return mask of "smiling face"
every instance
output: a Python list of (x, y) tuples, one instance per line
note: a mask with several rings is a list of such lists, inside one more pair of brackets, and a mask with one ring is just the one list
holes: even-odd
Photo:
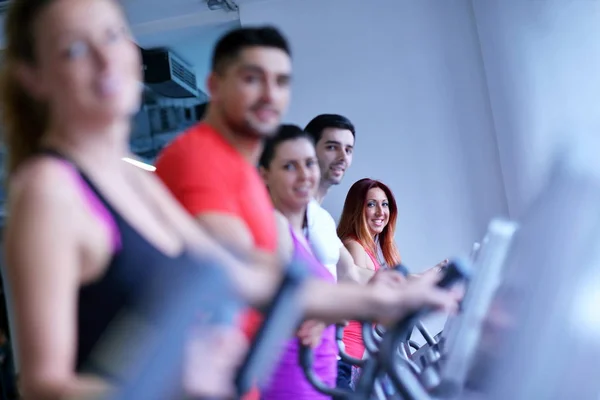
[(381, 233), (387, 225), (389, 221), (390, 215), (389, 201), (384, 191), (378, 187), (370, 189), (367, 193), (364, 209), (364, 215), (368, 229), (372, 236), (374, 236)]
[(284, 213), (302, 211), (314, 196), (320, 179), (320, 173), (313, 144), (306, 138), (296, 138), (279, 143), (275, 149), (274, 156), (267, 169), (262, 168), (262, 173), (276, 208)]
[(323, 184), (330, 185), (338, 185), (342, 180), (346, 171), (351, 165), (353, 156), (354, 140), (354, 136), (351, 131), (347, 129), (331, 128), (324, 129), (321, 137), (317, 145), (317, 154), (319, 162)]

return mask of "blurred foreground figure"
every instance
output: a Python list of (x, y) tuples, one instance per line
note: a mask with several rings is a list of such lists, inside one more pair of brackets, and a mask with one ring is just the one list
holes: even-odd
[[(240, 269), (234, 276), (253, 281), (243, 274), (246, 268), (205, 235), (154, 176), (123, 162), (122, 157), (131, 157), (128, 151), (131, 116), (140, 108), (141, 64), (139, 50), (132, 40), (127, 23), (117, 2), (112, 0), (17, 0), (12, 2), (5, 23), (6, 46), (0, 92), (8, 149), (9, 215), (5, 233), (8, 284), (13, 298), (21, 387), (26, 398), (45, 399), (85, 396), (103, 392), (118, 383), (109, 365), (91, 361), (110, 326), (127, 312), (137, 317), (128, 319), (130, 328), (142, 326), (151, 328), (126, 331), (143, 343), (146, 339), (141, 333), (153, 334), (157, 323), (164, 322), (162, 303), (170, 305), (185, 282), (211, 281), (208, 277), (223, 275), (229, 266)], [(209, 366), (222, 347), (204, 345), (203, 359)], [(227, 279), (222, 276), (212, 284), (222, 289), (220, 302), (228, 301)], [(192, 394), (204, 394), (203, 381), (195, 379)], [(191, 249), (211, 253), (200, 263)], [(215, 311), (221, 304), (213, 301), (203, 311)], [(185, 344), (182, 339), (175, 354), (182, 355)], [(192, 320), (184, 313), (180, 326)], [(198, 311), (202, 311), (202, 300), (198, 298)], [(182, 389), (182, 377), (179, 373), (178, 386)], [(201, 340), (212, 340), (208, 332)]]
[(515, 400), (546, 399), (597, 399), (600, 392), (600, 382), (595, 376), (600, 355), (600, 320), (598, 308), (600, 296), (600, 194), (600, 159), (597, 155), (598, 143), (579, 143), (555, 164), (548, 183), (521, 223), (505, 271), (505, 275), (488, 314), (482, 338), (470, 376), (469, 389), (490, 400), (511, 399)]

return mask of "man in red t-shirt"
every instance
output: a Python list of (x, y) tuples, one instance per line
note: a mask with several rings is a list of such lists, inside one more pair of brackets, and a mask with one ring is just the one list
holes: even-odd
[[(277, 226), (270, 197), (257, 171), (258, 159), (262, 150), (262, 139), (277, 132), (282, 114), (287, 110), (290, 94), (291, 59), (288, 44), (279, 32), (272, 28), (242, 28), (228, 33), (217, 44), (213, 54), (212, 71), (207, 82), (212, 97), (204, 122), (192, 128), (177, 138), (162, 152), (157, 161), (156, 172), (172, 193), (205, 230), (233, 252), (251, 260), (253, 265), (277, 269)], [(261, 318), (257, 312), (251, 311), (244, 316), (242, 327), (248, 338), (252, 338), (260, 326)], [(259, 397), (254, 392), (247, 399)]]
[[(199, 124), (178, 138), (164, 151), (157, 163), (157, 173), (184, 206), (207, 230), (212, 236), (216, 237), (233, 252), (253, 259), (253, 265), (276, 267), (277, 232), (271, 200), (254, 166), (247, 161), (227, 140), (208, 124)], [(245, 315), (242, 323), (244, 332), (249, 339), (253, 337), (261, 322), (258, 313), (250, 311)]]
[[(271, 200), (256, 168), (262, 148), (262, 139), (276, 132), (283, 112), (287, 109), (290, 93), (289, 85), (291, 70), (290, 52), (286, 40), (274, 28), (242, 28), (229, 33), (220, 40), (215, 49), (212, 62), (212, 71), (207, 82), (212, 97), (204, 122), (190, 129), (171, 143), (158, 158), (155, 171), (173, 194), (206, 231), (234, 252), (252, 260), (254, 265), (276, 268), (277, 230)], [(249, 313), (244, 324), (246, 334), (252, 338), (261, 320), (255, 313)]]

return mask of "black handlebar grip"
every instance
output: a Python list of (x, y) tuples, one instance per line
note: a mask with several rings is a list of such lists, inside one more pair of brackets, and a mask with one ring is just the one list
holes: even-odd
[(466, 263), (459, 260), (452, 260), (442, 271), (443, 275), (442, 279), (436, 285), (441, 288), (448, 288), (457, 282), (463, 280), (468, 280), (471, 275), (470, 271)]
[(373, 355), (379, 353), (379, 346), (373, 332), (373, 327), (370, 322), (362, 321), (361, 324), (361, 330), (363, 342), (369, 354)]
[(311, 348), (307, 346), (300, 344), (299, 359), (301, 365), (306, 374), (308, 372), (307, 371), (312, 369), (314, 362), (314, 356)]

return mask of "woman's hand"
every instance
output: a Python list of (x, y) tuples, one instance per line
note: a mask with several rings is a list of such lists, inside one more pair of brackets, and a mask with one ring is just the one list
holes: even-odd
[(320, 321), (316, 320), (308, 320), (303, 322), (300, 328), (297, 333), (297, 337), (301, 340), (302, 345), (307, 346), (311, 348), (315, 348), (320, 344), (323, 332), (326, 327), (326, 324)]

